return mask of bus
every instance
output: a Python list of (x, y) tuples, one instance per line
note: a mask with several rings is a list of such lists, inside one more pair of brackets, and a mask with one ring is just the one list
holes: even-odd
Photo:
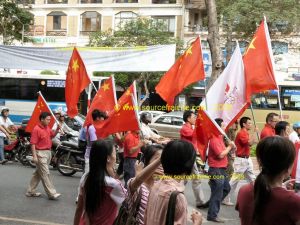
[[(282, 116), (281, 120), (284, 120), (288, 122), (292, 125), (294, 123), (300, 121), (300, 81), (284, 81), (278, 83), (280, 96), (280, 100), (282, 108)], [(256, 121), (256, 125), (260, 128), (258, 129), (261, 130), (266, 122), (265, 120), (268, 113), (273, 112), (280, 114), (278, 100), (278, 90), (272, 90), (261, 93), (252, 96), (252, 103), (254, 115)], [(248, 108), (243, 115), (252, 118), (251, 110)]]
[[(66, 112), (65, 95), (65, 75), (40, 75), (20, 74), (16, 74), (0, 73), (0, 110), (4, 105), (10, 109), (10, 119), (16, 124), (20, 124), (24, 118), (25, 119), (30, 118), (36, 103), (38, 95), (37, 92), (41, 91), (51, 110), (60, 110)], [(79, 111), (85, 113), (87, 106), (87, 93), (83, 92), (80, 97), (79, 105)], [(107, 79), (107, 77), (92, 77), (91, 79), (98, 89), (101, 85), (102, 80)], [(91, 91), (91, 86), (88, 91)], [(95, 92), (93, 90), (93, 95)]]

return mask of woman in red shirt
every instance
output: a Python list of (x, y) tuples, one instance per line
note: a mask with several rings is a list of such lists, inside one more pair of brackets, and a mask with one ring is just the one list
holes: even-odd
[(295, 151), (293, 143), (286, 138), (278, 136), (268, 137), (261, 140), (257, 146), (256, 153), (257, 158), (262, 170), (255, 181), (254, 185), (250, 184), (243, 186), (240, 190), (238, 195), (236, 209), (238, 210), (242, 225), (300, 225), (300, 197), (292, 191), (288, 191), (282, 186), (283, 180), (287, 178), (291, 172), (295, 156)]

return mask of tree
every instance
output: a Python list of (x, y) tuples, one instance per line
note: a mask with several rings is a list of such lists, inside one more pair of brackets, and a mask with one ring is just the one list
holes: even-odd
[(23, 25), (24, 23), (24, 31), (27, 31), (29, 28), (29, 26), (25, 26), (30, 24), (33, 19), (33, 15), (26, 10), (18, 7), (18, 5), (14, 2), (10, 0), (0, 0), (0, 33), (3, 37), (3, 43), (4, 45), (8, 45), (12, 43), (15, 39), (20, 40), (22, 39), (22, 35)]
[[(129, 21), (124, 24), (120, 24), (117, 31), (107, 30), (109, 31), (92, 33), (90, 36), (89, 46), (112, 47), (123, 47), (146, 46), (164, 44), (176, 44), (177, 48), (176, 52), (179, 53), (182, 49), (183, 43), (178, 39), (173, 37), (173, 34), (166, 32), (167, 26), (162, 22), (156, 21), (152, 19), (142, 18), (137, 18), (137, 19)], [(156, 85), (163, 73), (157, 72), (128, 73), (123, 72), (121, 73), (115, 73), (115, 79), (117, 84), (125, 89), (134, 81), (132, 80), (137, 80), (138, 86), (139, 86), (138, 91), (139, 97), (141, 94), (141, 90), (144, 89), (145, 96), (139, 103), (141, 106), (145, 100), (149, 97), (150, 91), (154, 90), (155, 85)]]

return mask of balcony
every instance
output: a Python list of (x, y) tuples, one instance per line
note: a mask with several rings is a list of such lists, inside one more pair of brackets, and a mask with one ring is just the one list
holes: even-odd
[(205, 1), (203, 0), (188, 0), (186, 5), (186, 9), (193, 9), (206, 10), (206, 8)]
[(30, 25), (29, 28), (29, 32), (28, 30), (25, 34), (25, 36), (43, 36), (45, 35), (44, 30), (44, 26), (42, 25)]
[(67, 36), (67, 30), (55, 30), (53, 31), (46, 31), (46, 36)]

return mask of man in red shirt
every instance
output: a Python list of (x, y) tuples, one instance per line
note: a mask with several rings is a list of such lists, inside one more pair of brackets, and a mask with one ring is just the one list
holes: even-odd
[(269, 113), (266, 118), (266, 122), (265, 126), (262, 131), (260, 137), (260, 139), (262, 139), (269, 136), (275, 136), (275, 127), (278, 122), (279, 122), (279, 115), (275, 113)]
[(41, 193), (35, 191), (41, 179), (45, 190), (47, 194), (49, 199), (52, 200), (57, 199), (61, 194), (57, 193), (54, 187), (50, 178), (50, 173), (48, 165), (49, 165), (51, 158), (51, 154), (52, 138), (56, 136), (60, 127), (58, 124), (56, 131), (52, 131), (50, 127), (48, 126), (50, 122), (51, 118), (51, 114), (47, 112), (42, 112), (39, 117), (40, 124), (36, 125), (33, 130), (31, 134), (31, 139), (30, 139), (33, 158), (36, 165), (36, 171), (34, 172), (27, 191), (26, 196), (29, 197), (37, 197), (41, 196)]
[(131, 131), (127, 133), (125, 137), (123, 147), (124, 145), (124, 163), (123, 167), (124, 175), (125, 186), (127, 189), (127, 183), (129, 179), (135, 177), (135, 165), (137, 157), (140, 151), (140, 148), (144, 146), (145, 145), (145, 141), (141, 141), (139, 135), (139, 131)]
[[(211, 194), (209, 202), (209, 207), (207, 217), (207, 221), (221, 222), (225, 222), (217, 216), (220, 209), (221, 201), (227, 196), (230, 191), (230, 187), (228, 174), (226, 173), (226, 169), (228, 165), (228, 161), (227, 156), (228, 154), (235, 146), (233, 142), (229, 140), (228, 146), (226, 148), (224, 143), (223, 134), (218, 137), (213, 137), (210, 141), (209, 146), (208, 159), (208, 163), (209, 167), (208, 174), (210, 178), (209, 184), (211, 189)], [(225, 126), (222, 119), (219, 118), (215, 120), (218, 125), (225, 131)]]
[(236, 149), (237, 147), (236, 153), (236, 157), (234, 160), (234, 173), (230, 181), (231, 190), (226, 201), (230, 203), (230, 197), (232, 193), (235, 193), (239, 180), (244, 179), (246, 179), (249, 183), (254, 181), (256, 177), (254, 174), (253, 169), (253, 165), (252, 161), (250, 157), (250, 147), (254, 144), (258, 142), (256, 135), (254, 135), (250, 136), (249, 131), (251, 130), (252, 126), (252, 122), (250, 118), (248, 117), (242, 117), (240, 120), (240, 125), (241, 129), (237, 134), (235, 141)]
[[(195, 135), (193, 135), (194, 133), (194, 128), (193, 126), (195, 125), (196, 117), (195, 113), (191, 111), (185, 111), (183, 115), (183, 119), (185, 123), (182, 127), (180, 131), (180, 139), (183, 140), (187, 141), (193, 144), (193, 145), (195, 149), (197, 155), (198, 153), (197, 144), (197, 140)], [(202, 191), (201, 184), (201, 180), (199, 179), (193, 179), (192, 182), (192, 187), (196, 202), (196, 207), (201, 208), (206, 208), (208, 207), (208, 203), (209, 202), (205, 203), (203, 189)], [(192, 173), (198, 175), (200, 174), (198, 170), (198, 168), (196, 162), (195, 162)]]

